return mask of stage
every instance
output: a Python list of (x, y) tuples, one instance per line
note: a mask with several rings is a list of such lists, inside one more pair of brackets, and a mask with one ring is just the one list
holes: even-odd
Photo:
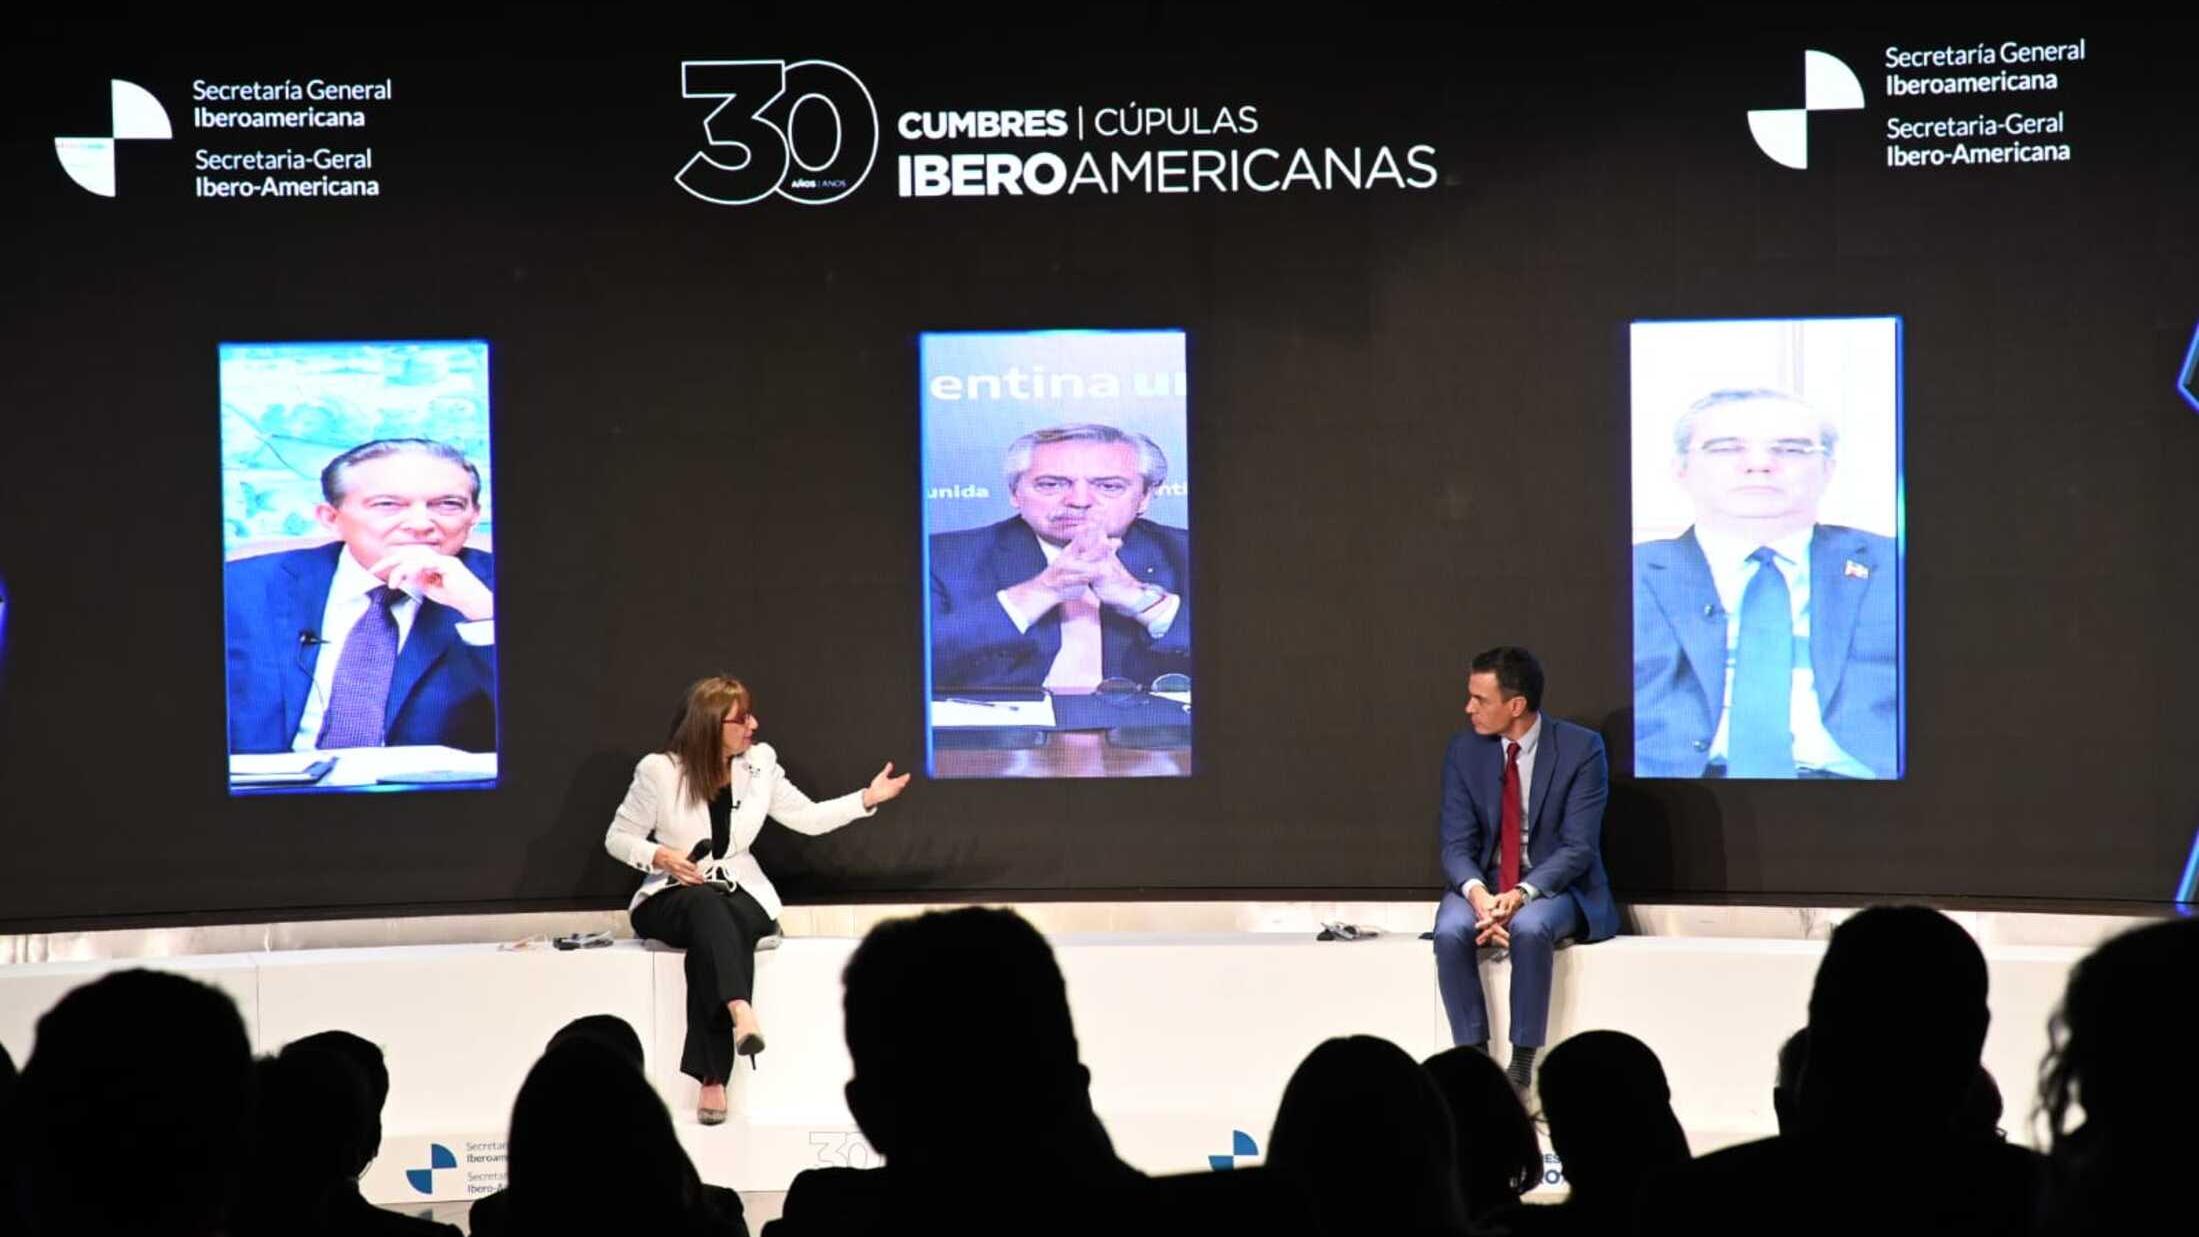
[[(757, 1070), (741, 1069), (729, 1085), (730, 1121), (714, 1129), (694, 1123), (695, 1084), (677, 1073), (684, 988), (680, 955), (627, 938), (599, 950), (555, 951), (545, 938), (584, 929), (625, 931), (624, 912), (317, 922), (0, 938), (0, 1040), (20, 1062), (29, 1056), (36, 1019), (67, 990), (107, 970), (140, 965), (185, 973), (231, 993), (260, 1052), (324, 1029), (348, 1029), (382, 1045), (392, 1078), (381, 1154), (362, 1183), (368, 1198), (389, 1205), (453, 1203), (502, 1186), (505, 1127), (517, 1088), (551, 1032), (580, 1014), (613, 1013), (633, 1023), (646, 1045), (648, 1069), (704, 1179), (749, 1193), (779, 1192), (805, 1167), (877, 1163), (841, 1099), (850, 1067), (841, 1036), (839, 972), (869, 925), (918, 906), (789, 907), (784, 944), (759, 956), (757, 1000), (771, 1043)], [(1433, 903), (1043, 903), (1016, 906), (1049, 936), (1064, 974), (1095, 1105), (1125, 1161), (1154, 1174), (1258, 1162), (1283, 1085), (1304, 1054), (1331, 1035), (1375, 1034), (1422, 1058), (1448, 1045), (1429, 944), (1417, 936), (1432, 921)], [(1626, 936), (1559, 951), (1550, 1042), (1593, 1027), (1626, 1030), (1656, 1050), (1672, 1083), (1673, 1105), (1697, 1153), (1774, 1132), (1771, 1089), (1777, 1046), (1805, 1020), (1810, 983), (1838, 909), (1631, 907)], [(2003, 1091), (2009, 1139), (2030, 1144), (2036, 1068), (2047, 1047), (2047, 1021), (2072, 965), (2098, 941), (2140, 921), (2121, 917), (1956, 911), (1953, 916), (1978, 938), (1990, 966), (1992, 1023), (1983, 1058)], [(1375, 925), (1384, 935), (1356, 943), (1313, 939), (1321, 922)], [(1485, 958), (1497, 1040), (1505, 1035), (1504, 962)], [(910, 1035), (952, 1033), (955, 1010), (940, 1010), (938, 1024), (910, 1027)], [(998, 1131), (1003, 1162), (1014, 1157), (1018, 1131)], [(1555, 1160), (1545, 1181), (1563, 1185)]]

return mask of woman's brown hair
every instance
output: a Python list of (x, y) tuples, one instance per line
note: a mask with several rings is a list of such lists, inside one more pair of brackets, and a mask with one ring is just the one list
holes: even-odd
[(754, 708), (750, 691), (740, 680), (722, 674), (701, 678), (687, 688), (680, 709), (675, 715), (664, 750), (681, 770), (684, 796), (694, 805), (706, 804), (727, 775), (729, 760), (724, 747), (723, 724), (727, 717), (744, 717)]

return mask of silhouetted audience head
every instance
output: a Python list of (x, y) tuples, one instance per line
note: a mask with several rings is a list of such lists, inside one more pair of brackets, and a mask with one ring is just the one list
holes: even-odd
[(340, 1196), (350, 1194), (359, 1168), (369, 1159), (365, 1145), (371, 1101), (369, 1085), (354, 1065), (340, 1052), (307, 1048), (257, 1062), (258, 1098), (254, 1184), (238, 1205), (236, 1231), (246, 1237), (268, 1237), (317, 1231), (327, 1225), (331, 1207)]
[(602, 1232), (690, 1232), (697, 1222), (701, 1181), (675, 1133), (668, 1111), (648, 1081), (615, 1051), (584, 1037), (573, 1037), (547, 1051), (528, 1073), (515, 1101), (507, 1150), (511, 1234)]
[(854, 1070), (845, 1092), (851, 1111), (872, 1146), (900, 1168), (980, 1158), (990, 1161), (1003, 1131), (1018, 1131), (1018, 1154), (1033, 1163), (1087, 1160), (1116, 1162), (1088, 1102), (1089, 1075), (1079, 1057), (1063, 979), (1048, 944), (1032, 926), (1009, 910), (968, 908), (882, 922), (861, 943), (843, 973), (845, 1034)]
[(1645, 1043), (1623, 1032), (1604, 1030), (1581, 1033), (1558, 1044), (1541, 1060), (1537, 1089), (1555, 1153), (1560, 1157), (1575, 1200), (1608, 1199), (1624, 1204), (1644, 1176), (1691, 1159), (1688, 1143), (1671, 1106), (1670, 1089), (1659, 1059)]
[(1285, 1088), (1271, 1132), (1265, 1166), (1285, 1178), (1311, 1203), (1320, 1232), (1438, 1233), (1463, 1231), (1466, 1219), (1453, 1140), (1451, 1115), (1433, 1079), (1398, 1046), (1373, 1036), (1355, 1036), (1322, 1042), (1297, 1068)]
[(1804, 1129), (1884, 1127), (1889, 1113), (1901, 1113), (1905, 1127), (1926, 1131), (1951, 1129), (1976, 1071), (1987, 1027), (1987, 972), (1982, 952), (1969, 934), (1944, 914), (1920, 906), (1884, 906), (1865, 909), (1835, 928), (1815, 980), (1809, 1006), (1809, 1039), (1796, 1112)]
[(18, 1073), (16, 1064), (4, 1045), (0, 1045), (0, 1112), (4, 1112), (17, 1080)]
[[(2199, 1055), (2192, 1046), (2193, 988), (2199, 981), (2199, 920), (2173, 920), (2138, 928), (2109, 940), (2075, 966), (2050, 1028), (2050, 1049), (2041, 1073), (2041, 1104), (2051, 1141), (2053, 1226), (2063, 1231), (2106, 1231), (2165, 1214), (2180, 1194), (2190, 1147), (2189, 1121), (2199, 1109)], [(2070, 1127), (2081, 1108), (2082, 1125)]]
[(1809, 1029), (1805, 1026), (1792, 1034), (1783, 1044), (1778, 1053), (1772, 1102), (1778, 1128), (1781, 1133), (1796, 1133), (1801, 1129), (1797, 1109), (1801, 1078), (1808, 1057)]
[(638, 1033), (622, 1018), (607, 1013), (581, 1016), (568, 1023), (552, 1035), (545, 1050), (554, 1049), (568, 1040), (579, 1039), (596, 1043), (626, 1060), (638, 1071), (645, 1069), (644, 1048)]
[(2000, 1123), (2004, 1113), (2003, 1097), (1996, 1081), (1988, 1070), (1980, 1063), (1958, 1109), (1955, 1122), (1956, 1129), (1961, 1132), (2005, 1138), (2006, 1134)]
[(1423, 1064), (1448, 1105), (1463, 1198), (1470, 1218), (1478, 1220), (1500, 1208), (1512, 1204), (1542, 1180), (1543, 1156), (1529, 1117), (1501, 1067), (1477, 1049), (1463, 1045), (1438, 1054)]
[(13, 1102), (20, 1143), (19, 1188), (31, 1233), (208, 1234), (224, 1229), (248, 1158), (253, 1089), (251, 1052), (237, 1007), (225, 993), (181, 976), (144, 970), (115, 972), (72, 991), (42, 1017)]
[(353, 1068), (365, 1088), (367, 1102), (357, 1140), (359, 1159), (351, 1174), (354, 1178), (362, 1173), (378, 1154), (382, 1136), (381, 1115), (389, 1094), (390, 1082), (384, 1054), (376, 1044), (350, 1032), (331, 1030), (303, 1037), (284, 1047), (279, 1055), (286, 1058), (301, 1054), (322, 1053), (339, 1057)]

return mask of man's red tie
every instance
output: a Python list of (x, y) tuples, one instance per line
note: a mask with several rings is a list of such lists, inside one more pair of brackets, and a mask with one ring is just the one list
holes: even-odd
[(1521, 863), (1521, 824), (1523, 817), (1518, 762), (1519, 744), (1507, 741), (1507, 756), (1503, 779), (1500, 827), (1500, 893), (1511, 890), (1518, 885)]

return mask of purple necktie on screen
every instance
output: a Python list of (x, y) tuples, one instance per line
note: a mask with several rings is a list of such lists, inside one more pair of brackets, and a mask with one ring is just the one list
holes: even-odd
[(398, 627), (390, 608), (405, 594), (387, 586), (379, 586), (368, 592), (369, 606), (346, 636), (332, 680), (330, 699), (318, 746), (323, 749), (382, 745), (386, 706), (398, 647)]

